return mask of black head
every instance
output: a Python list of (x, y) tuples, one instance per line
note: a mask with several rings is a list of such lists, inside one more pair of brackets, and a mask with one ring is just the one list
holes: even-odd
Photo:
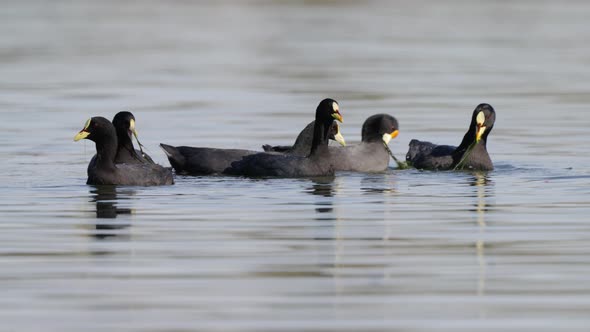
[(338, 103), (334, 100), (329, 98), (326, 98), (320, 102), (316, 110), (316, 122), (320, 121), (329, 125), (330, 125), (333, 120), (341, 121), (342, 123), (343, 119), (339, 111), (339, 107)]
[(93, 141), (97, 143), (103, 141), (107, 138), (116, 137), (116, 133), (114, 127), (110, 121), (103, 117), (93, 117), (86, 121), (83, 129), (74, 137), (74, 141), (78, 141), (82, 139), (88, 139)]
[(342, 117), (339, 111), (339, 105), (335, 100), (328, 98), (321, 101), (317, 107), (315, 117), (314, 130), (310, 155), (315, 153), (319, 146), (328, 146), (328, 141), (330, 133), (330, 128), (334, 120), (342, 122)]
[(112, 124), (116, 128), (118, 135), (124, 134), (129, 137), (135, 133), (135, 117), (131, 112), (123, 111), (116, 114), (113, 119)]
[(396, 137), (399, 133), (399, 126), (397, 120), (393, 116), (386, 114), (377, 114), (371, 116), (367, 118), (362, 127), (362, 142), (370, 142), (382, 140), (387, 144), (392, 139)]
[(468, 133), (472, 133), (470, 139), (478, 143), (481, 139), (485, 142), (494, 125), (495, 119), (496, 117), (495, 112), (492, 106), (488, 104), (482, 103), (477, 106), (473, 112), (469, 130)]

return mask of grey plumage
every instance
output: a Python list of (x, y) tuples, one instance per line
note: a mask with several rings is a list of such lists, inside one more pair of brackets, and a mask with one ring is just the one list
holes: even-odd
[[(117, 152), (114, 160), (115, 164), (120, 164), (124, 163), (129, 164), (140, 164), (147, 163), (156, 164), (151, 157), (141, 151), (134, 148), (131, 135), (136, 133), (134, 126), (135, 118), (133, 114), (127, 111), (123, 111), (117, 113), (114, 117), (112, 123), (115, 128), (117, 137)], [(97, 155), (95, 154), (91, 160), (88, 167), (92, 168), (96, 167), (96, 161)]]
[(115, 164), (115, 159), (117, 152), (117, 138), (115, 128), (110, 121), (102, 117), (94, 117), (87, 121), (83, 129), (78, 133), (74, 139), (76, 141), (86, 138), (95, 142), (97, 154), (93, 164), (89, 164), (87, 171), (88, 175), (87, 184), (100, 185), (128, 185), (147, 186), (173, 184), (172, 171), (159, 165), (150, 163)]
[(329, 147), (329, 155), (332, 163), (336, 171), (349, 171), (373, 173), (385, 171), (388, 167), (389, 163), (389, 155), (384, 146), (384, 135), (396, 136), (399, 129), (398, 121), (392, 116), (387, 114), (377, 114), (367, 118), (362, 127), (362, 140), (360, 144), (343, 147)]
[(330, 161), (326, 156), (329, 152), (327, 146), (318, 148), (317, 153), (308, 157), (303, 157), (294, 155), (286, 154), (259, 153), (246, 156), (240, 160), (232, 163), (230, 167), (224, 171), (225, 174), (258, 177), (314, 177), (332, 175), (334, 174), (334, 168)]
[(339, 161), (333, 163), (335, 171), (346, 171), (372, 173), (376, 173), (385, 171), (389, 164), (389, 154), (385, 149), (382, 142), (362, 142), (358, 144), (344, 147), (330, 147), (330, 161)]
[[(202, 175), (215, 174), (220, 174), (230, 167), (232, 162), (240, 160), (245, 156), (259, 153), (258, 151), (235, 149), (224, 149), (201, 147), (196, 147), (180, 146), (176, 147), (165, 144), (159, 144), (167, 156), (171, 165), (178, 174)], [(291, 154), (299, 156), (306, 156), (310, 151), (312, 143), (314, 126), (314, 122), (311, 122), (301, 131), (296, 140), (294, 146), (272, 147), (266, 145), (262, 147), (270, 152)], [(339, 135), (338, 126), (334, 122), (330, 128), (330, 138), (335, 140), (335, 135)]]
[[(291, 146), (272, 146), (267, 144), (262, 146), (263, 150), (266, 152), (274, 152), (290, 154), (303, 157), (308, 155), (310, 151), (312, 143), (315, 120), (307, 125), (300, 133), (297, 137), (294, 144)], [(345, 144), (343, 137), (340, 134), (338, 122), (334, 120), (331, 125), (329, 131), (329, 139), (338, 141), (341, 145)]]
[(88, 175), (87, 184), (98, 185), (119, 185), (142, 186), (170, 185), (174, 183), (172, 174), (170, 170), (156, 164), (118, 164), (113, 167), (104, 167), (97, 163), (96, 167), (88, 169)]
[(240, 160), (232, 163), (230, 167), (223, 172), (227, 174), (258, 177), (274, 176), (272, 177), (311, 177), (333, 175), (334, 169), (329, 154), (328, 143), (329, 129), (334, 119), (342, 121), (342, 118), (339, 112), (338, 104), (333, 99), (324, 99), (317, 107), (316, 112), (313, 137), (310, 152), (307, 157), (266, 153), (262, 153), (246, 156)]
[(412, 163), (412, 166), (419, 169), (434, 169), (443, 170), (452, 168), (453, 162), (452, 153), (456, 150), (456, 146), (442, 145), (438, 145), (428, 142), (412, 139), (409, 144), (409, 150), (406, 156), (406, 160)]
[(257, 153), (256, 151), (236, 149), (221, 149), (201, 147), (195, 147), (181, 146), (175, 147), (161, 143), (160, 145), (166, 154), (170, 163), (178, 174), (204, 175), (213, 174), (220, 174), (235, 161), (240, 159), (245, 156)]
[(480, 104), (474, 110), (469, 128), (460, 145), (457, 147), (446, 145), (437, 145), (429, 142), (425, 142), (417, 140), (411, 140), (406, 159), (414, 167), (419, 169), (442, 170), (448, 170), (458, 168), (477, 170), (493, 170), (493, 164), (487, 150), (487, 138), (493, 128), (495, 120), (495, 112), (492, 106), (488, 104)]

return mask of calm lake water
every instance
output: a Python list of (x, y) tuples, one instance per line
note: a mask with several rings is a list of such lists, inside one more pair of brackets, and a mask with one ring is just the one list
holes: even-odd
[[(590, 137), (588, 133), (590, 94), (590, 3), (583, 1), (414, 1), (53, 1), (3, 1), (0, 20), (0, 330), (7, 331), (365, 331), (485, 330), (588, 331), (590, 327)], [(175, 186), (99, 188), (85, 185), (87, 163), (94, 153), (94, 143), (71, 141), (89, 116), (100, 115), (110, 118), (121, 109), (134, 112), (140, 137), (155, 161), (169, 165), (157, 143), (258, 149), (263, 143), (290, 143), (313, 115), (317, 102), (326, 97), (338, 99), (344, 119), (342, 131), (350, 144), (360, 139), (360, 124), (371, 114), (388, 112), (400, 120), (400, 135), (389, 146), (402, 159), (412, 138), (458, 145), (476, 105), (484, 101), (495, 106), (498, 120), (487, 145), (497, 170), (487, 173), (400, 171), (393, 167), (384, 174), (341, 173), (332, 178), (258, 180), (224, 177), (177, 177)]]

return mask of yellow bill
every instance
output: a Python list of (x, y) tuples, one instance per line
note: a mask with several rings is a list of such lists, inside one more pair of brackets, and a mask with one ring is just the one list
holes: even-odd
[(485, 121), (485, 116), (484, 112), (479, 112), (477, 116), (476, 117), (476, 122), (478, 126), (483, 126), (483, 125)]
[(476, 118), (476, 143), (478, 143), (485, 132), (486, 128), (486, 126), (484, 126), (485, 120), (485, 113), (480, 111), (477, 115)]
[(481, 139), (481, 138), (485, 132), (485, 131), (487, 127), (485, 126), (480, 126), (479, 123), (477, 127), (476, 138), (476, 142), (478, 143)]
[(145, 156), (145, 154), (143, 151), (143, 146), (139, 140), (138, 137), (138, 133), (135, 127), (135, 120), (133, 119), (131, 119), (129, 128), (133, 134), (139, 146), (142, 156)]
[(74, 140), (75, 142), (85, 138), (91, 134), (86, 130), (89, 128), (91, 121), (91, 119), (88, 119), (85, 124), (83, 129), (77, 134), (75, 135)]
[(82, 130), (74, 137), (74, 140), (75, 142), (81, 140), (81, 139), (85, 139), (90, 133), (86, 131)]
[(390, 140), (398, 136), (399, 132), (398, 130), (394, 130), (393, 132), (389, 133), (383, 134), (382, 139), (385, 144), (387, 144), (391, 141)]
[(341, 115), (337, 110), (335, 113), (332, 113), (332, 117), (336, 120), (342, 123), (343, 123), (343, 119)]
[(131, 119), (130, 122), (129, 130), (131, 131), (138, 142), (139, 143), (138, 137), (138, 133), (135, 127), (135, 123), (134, 119)]
[(334, 140), (337, 142), (342, 146), (346, 146), (346, 143), (344, 138), (339, 129), (338, 127), (338, 131), (334, 136)]

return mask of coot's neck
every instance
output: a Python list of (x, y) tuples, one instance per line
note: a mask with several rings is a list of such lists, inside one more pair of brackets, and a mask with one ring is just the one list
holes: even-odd
[[(476, 128), (475, 130), (476, 125), (472, 124), (469, 129), (467, 133), (465, 134), (463, 139), (461, 143), (453, 153), (453, 159), (456, 163), (462, 158), (464, 154), (468, 149), (476, 140)], [(484, 134), (481, 138), (479, 142), (474, 148), (474, 150), (479, 150), (481, 149), (486, 150), (487, 138), (492, 128), (491, 127), (486, 130)]]
[(114, 168), (114, 161), (116, 156), (117, 150), (117, 140), (116, 135), (103, 135), (97, 142), (96, 140), (97, 160), (98, 166), (102, 168)]
[(314, 130), (314, 126), (315, 122), (312, 121), (301, 131), (292, 147), (292, 152), (297, 155), (304, 155), (309, 152), (312, 145), (313, 136)]
[(487, 155), (487, 151), (485, 146), (485, 142), (481, 141), (476, 145), (475, 145), (471, 151), (469, 151), (469, 156), (465, 157), (465, 153), (469, 150), (461, 150), (457, 149), (452, 155), (453, 161), (452, 168), (455, 168), (463, 160), (464, 165), (469, 165), (473, 166), (474, 161), (475, 162), (483, 156)]
[(323, 122), (316, 119), (314, 127), (314, 131), (310, 155), (311, 156), (315, 154), (324, 149), (328, 146), (329, 138), (329, 126), (331, 123), (327, 125), (327, 124)]
[(118, 141), (117, 150), (116, 154), (120, 154), (122, 153), (126, 154), (130, 154), (134, 157), (137, 157), (135, 151), (130, 134), (127, 130), (117, 130), (117, 137)]
[(361, 142), (364, 143), (382, 142), (383, 140), (382, 135), (376, 135), (370, 136), (368, 135), (364, 137), (363, 136)]

